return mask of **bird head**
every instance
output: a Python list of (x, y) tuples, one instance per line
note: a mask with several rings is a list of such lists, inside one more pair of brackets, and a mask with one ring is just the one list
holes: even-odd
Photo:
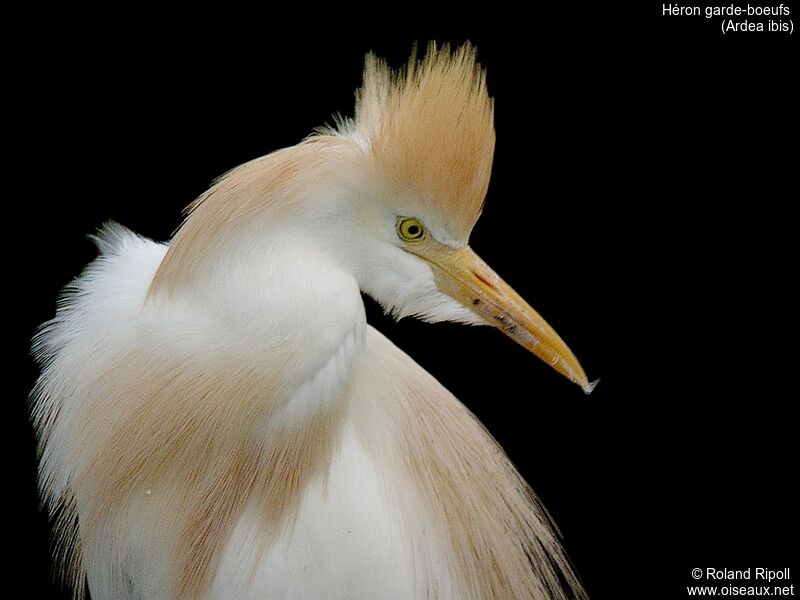
[(479, 216), (489, 182), (494, 150), (493, 103), (487, 92), (484, 72), (476, 62), (475, 48), (467, 44), (455, 51), (431, 45), (422, 61), (413, 56), (404, 70), (394, 71), (372, 54), (367, 56), (363, 85), (356, 95), (355, 117), (338, 119), (336, 126), (322, 129), (301, 143), (247, 163), (227, 174), (193, 204), (155, 280), (154, 287), (173, 287), (177, 281), (191, 277), (192, 265), (201, 268), (203, 254), (219, 253), (235, 239), (279, 239), (278, 231), (293, 231), (304, 240), (303, 250), (323, 253), (352, 274), (361, 289), (396, 317), (413, 316), (432, 322), (452, 321), (496, 327), (589, 393), (593, 388), (575, 356), (548, 323), (468, 247), (469, 236)]

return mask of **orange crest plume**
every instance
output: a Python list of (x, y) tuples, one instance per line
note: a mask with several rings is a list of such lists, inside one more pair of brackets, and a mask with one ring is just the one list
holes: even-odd
[(408, 200), (420, 203), (420, 214), (438, 213), (457, 242), (465, 242), (480, 213), (490, 178), (495, 140), (493, 121), (493, 102), (487, 93), (485, 73), (476, 62), (476, 50), (469, 42), (451, 54), (448, 44), (439, 49), (432, 42), (424, 59), (418, 62), (414, 52), (405, 69), (394, 73), (384, 61), (371, 54), (366, 59), (363, 87), (358, 91), (354, 123), (348, 123), (349, 133), (368, 147), (377, 165), (398, 190), (413, 190), (415, 197)]

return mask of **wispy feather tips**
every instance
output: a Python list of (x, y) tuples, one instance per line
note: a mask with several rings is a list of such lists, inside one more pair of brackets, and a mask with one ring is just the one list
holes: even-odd
[(406, 67), (396, 72), (391, 70), (384, 61), (371, 54), (366, 57), (363, 86), (356, 95), (355, 120), (345, 134), (354, 138), (371, 153), (376, 165), (398, 189), (410, 191), (423, 213), (433, 210), (455, 238), (465, 241), (479, 215), (489, 182), (494, 148), (493, 103), (487, 92), (485, 74), (476, 61), (476, 50), (469, 42), (452, 53), (446, 44), (440, 49), (432, 43), (423, 59), (418, 62), (415, 51)]

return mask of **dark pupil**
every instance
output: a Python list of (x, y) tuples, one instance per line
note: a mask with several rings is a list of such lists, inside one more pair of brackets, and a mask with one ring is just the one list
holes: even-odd
[(416, 225), (410, 225), (407, 230), (408, 234), (413, 237), (414, 236), (418, 235), (419, 231), (419, 227)]

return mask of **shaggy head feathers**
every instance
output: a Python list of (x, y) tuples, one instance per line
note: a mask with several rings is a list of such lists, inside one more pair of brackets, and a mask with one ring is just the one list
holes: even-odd
[[(290, 210), (299, 199), (317, 193), (318, 188), (349, 174), (361, 174), (381, 184), (377, 189), (386, 190), (392, 197), (399, 197), (411, 216), (434, 219), (444, 227), (451, 242), (465, 244), (479, 215), (489, 182), (494, 148), (493, 105), (486, 90), (485, 73), (477, 66), (475, 49), (467, 43), (452, 54), (448, 46), (430, 45), (426, 56), (418, 62), (414, 54), (405, 69), (395, 72), (373, 55), (367, 55), (362, 88), (358, 92), (354, 119), (343, 119), (335, 129), (322, 129), (297, 145), (259, 158), (231, 170), (187, 208), (188, 218), (173, 239), (151, 289), (174, 289), (203, 273), (217, 253), (269, 211), (273, 217)], [(389, 201), (378, 193), (373, 201)]]
[(489, 182), (495, 142), (492, 99), (488, 96), (484, 72), (476, 62), (476, 49), (467, 43), (452, 54), (446, 44), (441, 50), (431, 43), (424, 59), (418, 63), (414, 53), (405, 68), (397, 73), (390, 70), (386, 63), (372, 54), (367, 56), (362, 87), (357, 93), (355, 120), (344, 124), (339, 131), (354, 138), (367, 148), (377, 168), (413, 203), (418, 203), (421, 217), (434, 210), (461, 241), (466, 241), (479, 215)]

